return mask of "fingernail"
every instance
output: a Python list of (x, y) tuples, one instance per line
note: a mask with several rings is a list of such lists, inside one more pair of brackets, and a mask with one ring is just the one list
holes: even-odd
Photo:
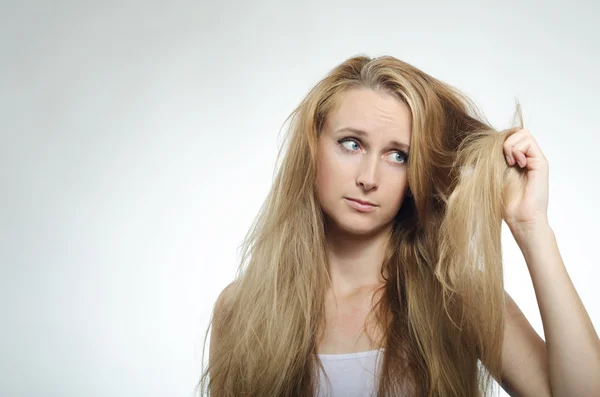
[(517, 162), (521, 168), (522, 166), (523, 168), (523, 165), (521, 161), (519, 159)]
[(510, 156), (509, 158), (506, 154), (505, 156), (506, 160), (509, 165), (511, 164), (511, 161)]

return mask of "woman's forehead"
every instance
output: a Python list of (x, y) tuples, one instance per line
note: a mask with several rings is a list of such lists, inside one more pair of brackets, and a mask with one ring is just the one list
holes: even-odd
[(337, 106), (329, 112), (326, 119), (327, 129), (333, 133), (352, 133), (360, 136), (365, 139), (380, 139), (386, 141), (396, 141), (395, 143), (402, 145), (409, 145), (411, 136), (411, 111), (405, 103), (389, 94), (384, 94), (370, 90), (353, 90), (340, 95), (337, 102)]

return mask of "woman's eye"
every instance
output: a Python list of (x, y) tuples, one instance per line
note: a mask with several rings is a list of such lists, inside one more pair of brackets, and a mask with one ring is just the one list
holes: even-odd
[(350, 139), (343, 139), (339, 141), (339, 144), (342, 145), (343, 148), (350, 151), (355, 151), (359, 149), (359, 145), (357, 141)]
[[(349, 152), (357, 152), (360, 148), (360, 143), (356, 139), (350, 138), (345, 138), (338, 141), (338, 142), (342, 147), (345, 150)], [(400, 164), (406, 163), (408, 158), (408, 154), (403, 151), (394, 151), (391, 155), (394, 161)]]
[(399, 160), (396, 162), (401, 163), (406, 163), (408, 158), (407, 154), (401, 151), (398, 151), (391, 154), (391, 155), (394, 160)]

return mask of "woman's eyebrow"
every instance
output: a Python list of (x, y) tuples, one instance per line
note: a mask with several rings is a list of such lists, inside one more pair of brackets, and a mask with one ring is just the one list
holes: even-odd
[[(368, 137), (369, 134), (365, 131), (357, 128), (349, 127), (343, 127), (341, 128), (336, 130), (335, 133), (345, 131), (352, 132), (356, 134), (364, 137)], [(390, 145), (396, 146), (401, 148), (407, 151), (410, 149), (410, 145), (396, 141), (397, 140), (392, 140), (391, 142), (390, 140)]]

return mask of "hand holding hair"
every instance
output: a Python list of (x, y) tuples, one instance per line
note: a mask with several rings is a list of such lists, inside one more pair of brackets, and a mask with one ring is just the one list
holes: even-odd
[(523, 128), (507, 137), (503, 146), (504, 154), (509, 165), (519, 167), (526, 173), (526, 183), (524, 189), (511, 188), (507, 193), (507, 203), (503, 217), (505, 221), (517, 239), (524, 238), (537, 227), (547, 224), (548, 220), (547, 216), (549, 192), (549, 164), (529, 129)]

